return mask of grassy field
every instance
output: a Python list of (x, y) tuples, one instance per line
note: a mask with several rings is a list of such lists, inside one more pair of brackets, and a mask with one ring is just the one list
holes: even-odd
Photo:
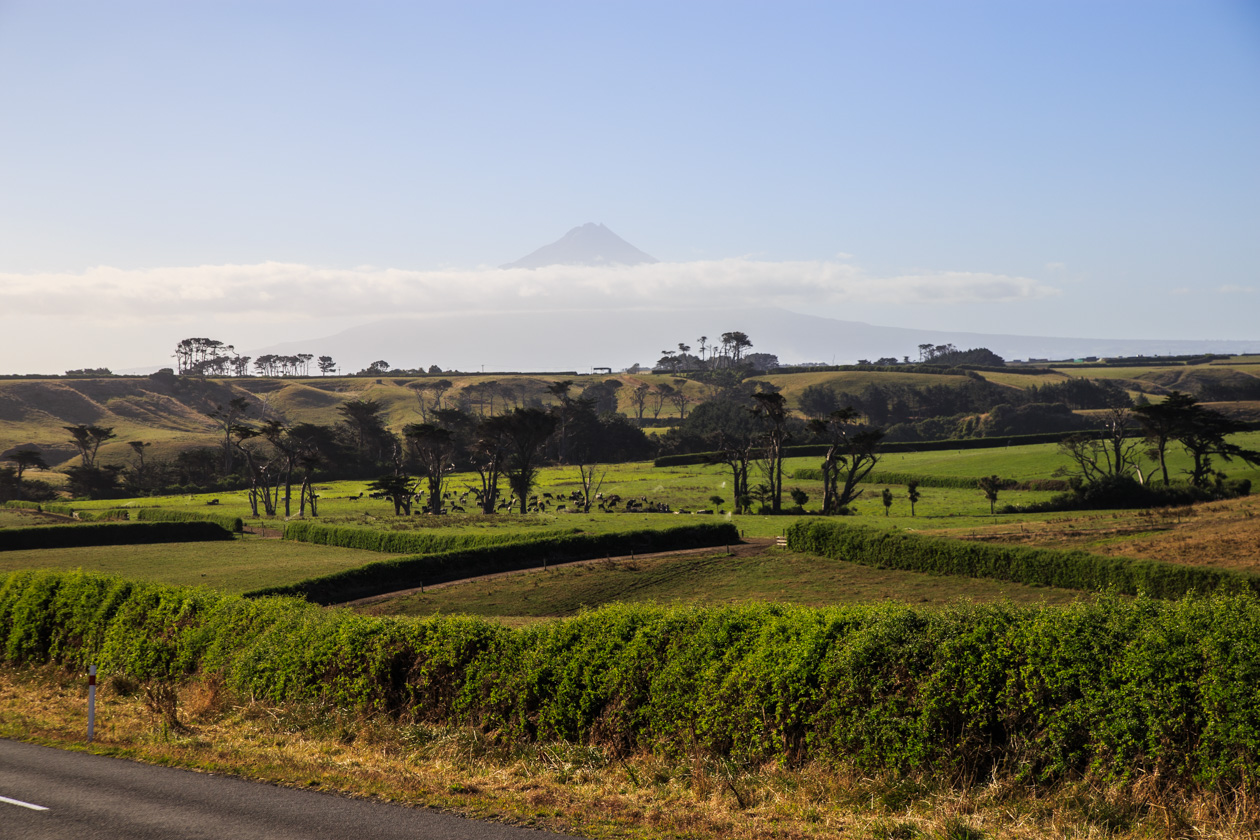
[(8, 527), (18, 527), (22, 528), (46, 525), (60, 525), (69, 524), (75, 521), (65, 517), (46, 514), (31, 510), (0, 508), (0, 529)]
[(290, 584), (303, 579), (359, 566), (395, 555), (245, 536), (228, 542), (85, 547), (0, 552), (0, 572), (33, 569), (77, 569), (175, 585), (206, 586), (222, 592), (240, 593), (263, 587)]
[(649, 602), (667, 606), (682, 605), (712, 606), (764, 601), (814, 606), (897, 601), (920, 606), (942, 606), (959, 601), (976, 602), (1010, 601), (1029, 604), (1063, 604), (1088, 596), (1084, 593), (968, 578), (944, 577), (878, 569), (771, 548), (763, 553), (728, 556), (722, 551), (673, 557), (597, 562), (461, 583), (376, 601), (357, 608), (366, 614), (423, 616), (439, 613), (464, 613), (502, 620), (513, 626), (543, 619), (571, 616), (582, 610), (616, 602)]

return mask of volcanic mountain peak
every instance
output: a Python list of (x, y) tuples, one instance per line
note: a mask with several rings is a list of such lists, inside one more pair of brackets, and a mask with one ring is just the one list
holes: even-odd
[(588, 266), (631, 265), (659, 262), (657, 260), (624, 240), (602, 224), (587, 223), (572, 229), (559, 240), (543, 247), (514, 262), (503, 265), (502, 268), (538, 268), (551, 265), (579, 265)]

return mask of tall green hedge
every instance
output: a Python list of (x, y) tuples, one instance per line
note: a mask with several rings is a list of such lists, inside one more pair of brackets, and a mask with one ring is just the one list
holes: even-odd
[(113, 523), (43, 526), (23, 528), (7, 528), (0, 530), (0, 551), (111, 545), (128, 545), (225, 540), (233, 539), (232, 533), (221, 526), (211, 522), (157, 522), (153, 523)]
[(38, 502), (19, 500), (7, 500), (0, 503), (0, 507), (15, 509), (21, 509), (39, 511), (43, 510)]
[(1214, 788), (1226, 796), (1246, 796), (1260, 781), (1260, 600), (1240, 595), (1167, 602), (1107, 597), (1065, 608), (966, 607), (920, 612), (902, 605), (816, 609), (768, 605), (683, 610), (623, 604), (516, 631), (476, 618), (379, 619), (280, 598), (253, 600), (79, 573), (22, 572), (0, 576), (0, 659), (11, 664), (100, 665), (103, 674), (125, 673), (144, 680), (178, 680), (197, 673), (220, 675), (231, 691), (271, 701), (320, 701), (366, 712), (406, 713), (422, 720), (480, 726), (519, 739), (560, 739), (675, 755), (712, 755), (747, 762), (814, 760), (878, 771), (914, 769), (975, 779), (997, 774), (1042, 783), (1089, 774), (1104, 778), (1155, 777), (1163, 784)]
[(129, 520), (129, 510), (121, 508), (94, 511), (82, 510), (77, 510), (73, 516), (77, 519), (84, 522), (125, 521)]
[(195, 511), (168, 509), (153, 507), (133, 508), (134, 519), (142, 521), (181, 522), (212, 522), (234, 533), (243, 533), (243, 522), (242, 518), (225, 514)]
[(602, 534), (539, 535), (517, 541), (380, 561), (285, 586), (268, 588), (248, 593), (249, 597), (279, 595), (303, 597), (321, 604), (335, 604), (384, 593), (470, 577), (587, 559), (732, 544), (740, 541), (738, 529), (731, 523), (705, 523), (659, 530), (643, 530)]
[(472, 549), (534, 539), (542, 539), (575, 533), (574, 529), (527, 533), (464, 533), (417, 531), (393, 531), (351, 526), (335, 526), (305, 521), (294, 521), (284, 524), (283, 539), (326, 545), (389, 553), (420, 554)]
[(967, 576), (1090, 591), (1114, 591), (1125, 594), (1143, 594), (1158, 598), (1178, 598), (1189, 594), (1219, 591), (1260, 593), (1260, 576), (1209, 568), (1095, 554), (1084, 552), (1000, 545), (877, 530), (827, 521), (799, 520), (787, 529), (786, 535), (789, 549), (866, 565), (937, 574)]

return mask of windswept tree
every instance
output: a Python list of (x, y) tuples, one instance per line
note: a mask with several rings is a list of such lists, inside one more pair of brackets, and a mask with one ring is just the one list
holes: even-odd
[(1141, 463), (1143, 452), (1143, 438), (1136, 433), (1137, 419), (1129, 408), (1111, 408), (1102, 415), (1103, 432), (1096, 434), (1085, 433), (1074, 435), (1060, 442), (1058, 449), (1072, 461), (1077, 479), (1085, 483), (1092, 483), (1111, 478), (1128, 478), (1137, 474), (1139, 482), (1143, 482)]
[(468, 450), (468, 455), (479, 478), (481, 487), (477, 497), (483, 513), (492, 514), (496, 512), (500, 493), (500, 482), (507, 466), (511, 441), (510, 434), (511, 416), (506, 414), (485, 418), (477, 423)]
[(1164, 485), (1168, 486), (1170, 482), (1166, 458), (1168, 445), (1175, 440), (1184, 427), (1188, 425), (1190, 416), (1198, 401), (1192, 396), (1174, 390), (1160, 402), (1135, 407), (1133, 411), (1142, 427), (1146, 440), (1150, 446), (1150, 454), (1158, 461)]
[(996, 475), (992, 475), (978, 479), (978, 487), (983, 492), (991, 507), (991, 515), (995, 515), (995, 506), (999, 496), (999, 492), (1003, 487), (1003, 480)]
[(781, 393), (758, 393), (753, 395), (755, 406), (753, 410), (754, 415), (764, 422), (765, 428), (762, 438), (762, 446), (765, 473), (769, 482), (771, 511), (775, 514), (780, 513), (783, 487), (782, 480), (784, 449), (787, 438), (787, 423), (790, 411), (787, 406), (786, 400)]
[(565, 463), (568, 455), (568, 448), (569, 444), (568, 431), (569, 424), (575, 411), (575, 400), (570, 393), (574, 384), (573, 380), (561, 380), (546, 385), (546, 391), (558, 401), (552, 406), (552, 413), (556, 420), (556, 433), (558, 448), (558, 459), (560, 463)]
[(505, 431), (508, 454), (507, 475), (509, 486), (516, 497), (520, 514), (526, 513), (531, 492), (537, 480), (537, 474), (542, 464), (545, 446), (556, 430), (557, 418), (552, 413), (536, 408), (515, 409), (503, 417), (507, 418)]
[(443, 508), (443, 485), (445, 477), (452, 470), (455, 447), (451, 430), (423, 422), (406, 426), (403, 433), (411, 456), (418, 466), (420, 475), (426, 479), (429, 498), (429, 512), (435, 515), (440, 514)]
[(225, 405), (219, 405), (212, 411), (208, 412), (208, 416), (216, 421), (223, 433), (222, 456), (222, 470), (224, 475), (228, 475), (233, 471), (234, 465), (233, 427), (239, 423), (250, 407), (250, 403), (247, 397), (234, 397)]
[(809, 429), (828, 442), (828, 448), (821, 466), (824, 488), (823, 514), (840, 514), (864, 492), (857, 486), (875, 467), (879, 459), (879, 446), (885, 434), (882, 428), (861, 424), (859, 413), (850, 406), (833, 412), (825, 419), (816, 419), (810, 422)]
[(410, 515), (412, 502), (415, 492), (415, 488), (412, 478), (404, 473), (383, 475), (369, 484), (367, 489), (371, 496), (381, 498), (387, 498), (394, 504), (395, 516)]
[(389, 435), (385, 428), (383, 414), (384, 407), (379, 401), (373, 400), (354, 399), (346, 402), (337, 407), (337, 412), (343, 417), (345, 428), (350, 432), (355, 451), (361, 460), (379, 461), (382, 456), (382, 440)]
[(337, 365), (333, 358), (327, 355), (320, 355), (317, 360), (317, 365), (322, 376), (326, 376), (336, 370)]
[(688, 380), (685, 379), (674, 379), (674, 387), (668, 395), (668, 398), (678, 411), (680, 421), (686, 419), (686, 409), (691, 400), (690, 396), (682, 389)]
[(630, 401), (635, 413), (635, 419), (638, 425), (642, 426), (644, 413), (651, 387), (645, 383), (640, 383), (637, 387), (630, 392)]
[(13, 450), (4, 455), (4, 460), (13, 462), (16, 467), (16, 488), (20, 499), (22, 477), (27, 469), (48, 470), (49, 467), (41, 453), (37, 450), (26, 448)]
[(84, 468), (94, 468), (99, 448), (106, 441), (116, 437), (112, 427), (105, 427), (87, 424), (62, 427), (71, 434), (71, 441), (79, 452)]
[(1227, 462), (1237, 458), (1253, 465), (1260, 462), (1260, 452), (1246, 449), (1228, 440), (1229, 435), (1245, 430), (1245, 426), (1226, 416), (1203, 406), (1192, 396), (1174, 390), (1161, 402), (1135, 407), (1134, 411), (1142, 427), (1152, 455), (1158, 460), (1165, 485), (1169, 483), (1166, 455), (1168, 444), (1174, 441), (1180, 443), (1192, 459), (1192, 466), (1187, 472), (1191, 484), (1197, 487), (1207, 487), (1214, 474), (1214, 457)]

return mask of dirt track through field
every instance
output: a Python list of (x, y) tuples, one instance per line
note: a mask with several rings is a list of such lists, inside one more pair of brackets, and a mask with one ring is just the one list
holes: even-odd
[[(415, 593), (428, 592), (464, 584), (546, 571), (542, 566), (453, 580), (422, 587), (411, 588), (340, 603), (335, 606), (352, 607), (364, 606)], [(562, 566), (566, 568), (600, 564), (717, 553), (725, 553), (722, 546), (652, 553), (615, 556), (556, 564), (548, 568)], [(762, 538), (748, 537), (742, 542), (729, 546), (729, 556), (753, 556), (763, 553), (775, 544), (775, 538)]]

